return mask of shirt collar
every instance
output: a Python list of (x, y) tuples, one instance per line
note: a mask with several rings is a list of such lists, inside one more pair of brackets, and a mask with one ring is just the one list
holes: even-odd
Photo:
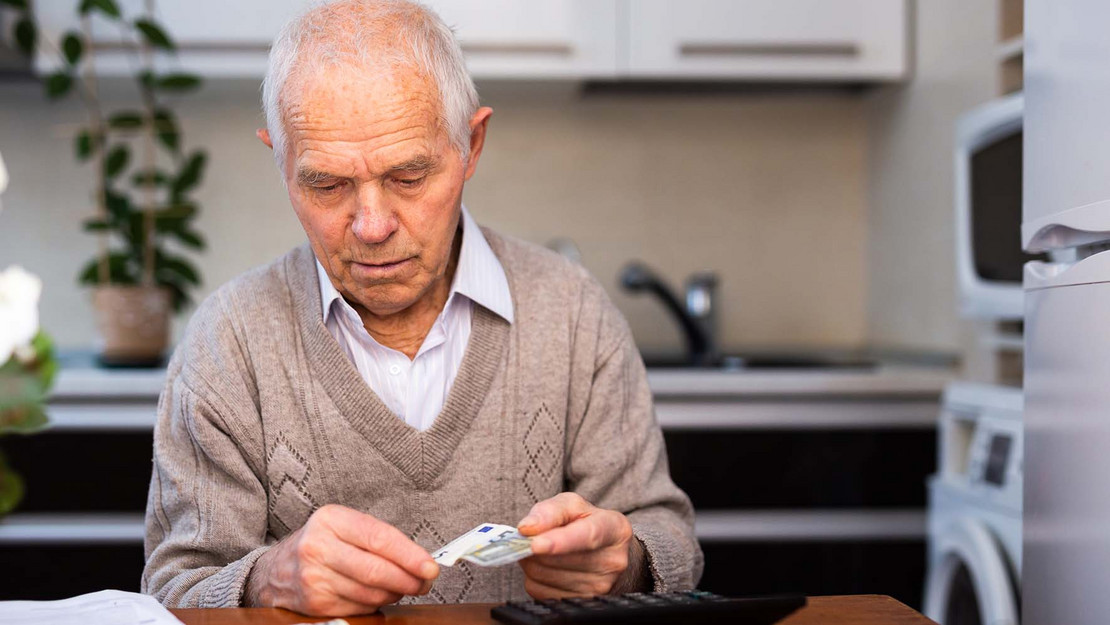
[[(458, 262), (446, 306), (450, 304), (456, 293), (464, 296), (500, 316), (510, 323), (514, 320), (513, 304), (507, 278), (502, 265), (492, 250), (481, 230), (466, 208), (462, 206), (461, 224), (462, 228), (462, 238)], [(318, 258), (316, 264), (320, 287), (321, 303), (324, 324), (328, 322), (333, 303), (337, 300), (348, 306), (332, 283)]]

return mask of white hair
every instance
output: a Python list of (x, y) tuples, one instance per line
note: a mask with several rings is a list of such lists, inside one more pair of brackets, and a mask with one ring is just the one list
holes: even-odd
[(262, 100), (266, 123), (278, 167), (283, 173), (287, 146), (284, 112), (284, 93), (287, 81), (296, 73), (306, 73), (307, 66), (338, 65), (354, 61), (366, 68), (409, 69), (421, 74), (436, 89), (440, 104), (439, 119), (440, 127), (446, 130), (451, 143), (464, 160), (469, 154), (469, 121), (478, 107), (478, 95), (453, 32), (432, 10), (412, 0), (337, 0), (319, 4), (284, 26), (271, 47), (267, 72), (262, 85)]

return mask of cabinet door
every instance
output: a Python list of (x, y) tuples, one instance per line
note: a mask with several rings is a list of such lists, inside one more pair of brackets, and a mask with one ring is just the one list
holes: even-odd
[[(616, 0), (432, 0), (427, 3), (455, 30), (474, 78), (581, 78), (614, 76), (617, 64), (616, 25)], [(158, 2), (156, 15), (179, 46), (179, 62), (167, 62), (168, 67), (182, 67), (208, 76), (261, 78), (265, 74), (268, 49), (283, 25), (311, 5), (309, 0), (194, 0)], [(94, 21), (94, 35), (98, 43), (98, 72), (110, 75), (130, 74), (134, 67), (120, 50), (118, 28), (98, 16)], [(77, 26), (76, 12), (70, 2), (39, 2), (39, 17), (46, 35), (57, 41), (58, 34)], [(125, 16), (132, 17), (142, 14), (142, 0), (119, 0)], [(40, 68), (51, 64), (40, 62)]]
[(904, 0), (682, 0), (624, 0), (629, 20), (628, 75), (644, 78), (780, 80), (897, 80), (906, 76), (907, 10)]
[[(284, 24), (309, 6), (308, 0), (255, 0), (247, 1), (210, 0), (164, 1), (155, 3), (155, 18), (166, 30), (177, 46), (177, 59), (171, 59), (155, 54), (155, 66), (163, 70), (182, 69), (211, 77), (237, 77), (260, 78), (265, 75), (269, 47)], [(135, 71), (134, 59), (126, 53), (118, 25), (94, 12), (92, 23), (96, 52), (97, 74), (113, 76), (130, 75)], [(80, 24), (75, 7), (77, 2), (39, 1), (34, 4), (45, 37), (57, 42), (60, 34), (78, 28)], [(117, 0), (124, 18), (132, 19), (145, 14), (145, 0)], [(56, 58), (39, 53), (38, 68), (47, 70), (55, 66)]]
[(590, 78), (615, 76), (617, 65), (617, 0), (434, 0), (427, 3), (440, 14), (446, 23), (455, 29), (472, 75), (478, 78)]

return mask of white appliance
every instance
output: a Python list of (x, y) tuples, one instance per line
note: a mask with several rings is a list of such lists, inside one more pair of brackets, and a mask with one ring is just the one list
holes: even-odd
[(1022, 563), (1022, 390), (1014, 388), (958, 382), (945, 389), (938, 432), (938, 473), (929, 481), (928, 566), (924, 600), (924, 613), (942, 625), (1017, 625), (1019, 621), (1020, 579)]
[(1020, 237), (1022, 214), (1022, 142), (1023, 98), (1021, 94), (1014, 94), (982, 105), (962, 115), (957, 122), (954, 153), (954, 162), (957, 284), (961, 311), (965, 317), (1005, 320), (1020, 319), (1023, 314), (1022, 265), (1033, 258), (1022, 252)]
[(1105, 29), (1110, 20), (1110, 4), (1102, 0), (1027, 0), (1025, 6), (1025, 101), (1023, 247), (1030, 252), (1049, 252), (1055, 262), (1033, 261), (1025, 267), (1025, 452), (1027, 475), (1024, 494), (1023, 580), (1022, 615), (1025, 625), (1107, 623), (1110, 619), (1110, 402), (1110, 251), (1110, 144), (1110, 40)]

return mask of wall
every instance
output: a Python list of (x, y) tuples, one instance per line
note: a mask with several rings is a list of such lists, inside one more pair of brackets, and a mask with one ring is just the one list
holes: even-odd
[(881, 345), (951, 350), (963, 349), (974, 340), (970, 326), (959, 318), (955, 285), (952, 151), (956, 118), (965, 111), (996, 96), (997, 3), (961, 0), (926, 0), (915, 3), (916, 68), (914, 80), (904, 87), (881, 90), (868, 98), (865, 111), (869, 120), (869, 153), (868, 198), (870, 231), (868, 333), (871, 342)]
[[(694, 270), (713, 269), (720, 273), (722, 335), (729, 345), (858, 346), (867, 338), (866, 110), (861, 96), (839, 92), (711, 95), (587, 95), (556, 85), (480, 85), (485, 102), (495, 107), (490, 139), (476, 178), (467, 187), (465, 200), (480, 222), (540, 244), (560, 235), (577, 241), (586, 266), (603, 281), (629, 319), (638, 341), (647, 349), (678, 348), (679, 332), (655, 301), (622, 295), (615, 284), (621, 266), (632, 257), (646, 261), (676, 286)], [(94, 239), (79, 232), (79, 218), (88, 211), (89, 171), (73, 163), (70, 134), (83, 115), (77, 104), (46, 104), (35, 84), (0, 82), (0, 147), (13, 177), (0, 218), (0, 267), (19, 262), (40, 275), (46, 282), (42, 321), (64, 347), (88, 347), (95, 335), (85, 292), (75, 287), (74, 274), (95, 250)], [(202, 295), (247, 268), (273, 258), (303, 239), (266, 149), (257, 140), (257, 84), (220, 81), (178, 103), (189, 145), (205, 146), (211, 153), (210, 167), (199, 196), (204, 212), (198, 223), (211, 247), (198, 261), (206, 280)]]

